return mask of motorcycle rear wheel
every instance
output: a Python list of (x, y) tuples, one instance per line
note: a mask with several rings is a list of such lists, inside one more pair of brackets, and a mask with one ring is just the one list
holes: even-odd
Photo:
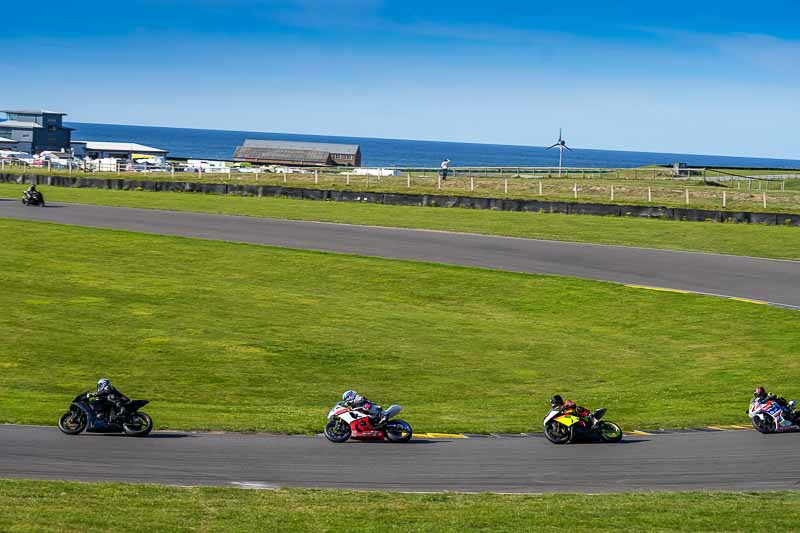
[(385, 434), (388, 441), (396, 443), (404, 443), (409, 441), (412, 437), (413, 432), (411, 426), (403, 420), (391, 420), (385, 424)]
[(558, 422), (552, 421), (545, 425), (544, 430), (545, 437), (551, 442), (555, 444), (565, 444), (571, 440), (572, 434), (571, 430)]
[(86, 429), (87, 421), (85, 414), (83, 412), (77, 413), (70, 411), (68, 411), (61, 416), (58, 423), (58, 427), (61, 432), (70, 435), (77, 435)]
[(331, 420), (326, 425), (323, 433), (328, 440), (335, 443), (339, 443), (346, 442), (350, 437), (352, 432), (349, 425), (339, 420)]
[(601, 421), (597, 429), (597, 433), (603, 441), (611, 443), (616, 443), (621, 441), (623, 437), (623, 433), (620, 427), (616, 423), (605, 421)]
[(123, 424), (123, 430), (127, 436), (136, 437), (145, 437), (152, 431), (153, 427), (152, 419), (146, 413), (140, 412), (131, 414)]

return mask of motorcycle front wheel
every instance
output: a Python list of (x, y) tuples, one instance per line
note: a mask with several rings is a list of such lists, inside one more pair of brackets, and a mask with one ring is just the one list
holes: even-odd
[(571, 429), (555, 421), (549, 421), (544, 428), (544, 434), (549, 441), (555, 444), (564, 444), (570, 441), (572, 434)]
[(763, 415), (761, 416), (756, 416), (751, 419), (752, 424), (754, 428), (759, 432), (763, 434), (768, 434), (773, 433), (777, 431), (777, 425), (774, 419), (770, 416)]
[(60, 431), (68, 435), (75, 435), (84, 431), (87, 425), (87, 420), (85, 414), (82, 412), (77, 412), (70, 411), (63, 414), (60, 418), (58, 423), (58, 427)]
[(324, 429), (324, 436), (330, 441), (336, 443), (341, 443), (347, 441), (350, 437), (352, 432), (349, 425), (337, 419), (336, 420), (332, 420), (327, 423)]
[(402, 420), (391, 420), (385, 424), (385, 434), (388, 441), (396, 443), (403, 443), (407, 442), (411, 439), (413, 432), (411, 426), (406, 422)]
[(620, 442), (623, 437), (623, 432), (619, 426), (613, 422), (601, 421), (597, 430), (598, 433), (601, 439), (606, 442), (613, 443)]
[(153, 429), (153, 423), (151, 418), (145, 413), (141, 412), (137, 412), (130, 415), (123, 424), (123, 430), (127, 436), (136, 437), (143, 437), (148, 435)]

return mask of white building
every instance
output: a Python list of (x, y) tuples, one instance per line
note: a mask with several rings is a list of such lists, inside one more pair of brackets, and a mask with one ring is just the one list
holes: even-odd
[(93, 141), (72, 141), (71, 144), (75, 156), (81, 158), (88, 157), (92, 159), (106, 159), (110, 158), (119, 159), (133, 159), (134, 155), (145, 156), (156, 158), (165, 159), (168, 151), (143, 145), (136, 143)]

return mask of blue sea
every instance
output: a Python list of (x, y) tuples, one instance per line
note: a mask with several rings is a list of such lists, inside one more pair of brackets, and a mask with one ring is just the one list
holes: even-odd
[[(558, 151), (541, 147), (413, 140), (308, 135), (279, 133), (196, 129), (86, 123), (65, 123), (74, 129), (73, 140), (134, 142), (166, 150), (171, 157), (230, 160), (236, 147), (242, 144), (246, 138), (360, 144), (362, 153), (362, 165), (367, 166), (404, 167), (437, 167), (443, 158), (450, 158), (452, 166), (511, 167), (545, 167), (558, 165)], [(686, 163), (692, 166), (766, 168), (800, 168), (800, 160), (640, 152), (587, 149), (576, 149), (565, 153), (564, 166), (592, 168), (622, 168), (658, 164)]]

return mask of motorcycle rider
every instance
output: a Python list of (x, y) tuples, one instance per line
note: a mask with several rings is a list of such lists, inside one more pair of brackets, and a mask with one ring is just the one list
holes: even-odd
[(117, 418), (123, 416), (125, 412), (125, 405), (130, 402), (130, 399), (119, 391), (119, 390), (112, 386), (110, 380), (106, 378), (100, 378), (97, 383), (97, 392), (88, 394), (90, 398), (95, 398), (99, 404), (99, 411), (108, 418), (108, 422), (112, 422)]
[(32, 183), (24, 192), (24, 196), (29, 200), (32, 200), (38, 197), (41, 199), (42, 204), (44, 204), (44, 199), (36, 188), (36, 185)]
[(591, 423), (591, 427), (594, 428), (598, 425), (598, 420), (594, 418), (591, 411), (581, 406), (577, 405), (574, 401), (568, 400), (565, 401), (560, 395), (556, 394), (550, 400), (551, 407), (554, 409), (559, 409), (562, 414), (567, 414), (574, 415), (587, 420)]
[(353, 409), (358, 409), (362, 410), (368, 414), (374, 426), (377, 426), (385, 422), (386, 418), (384, 412), (379, 405), (372, 402), (363, 396), (359, 394), (354, 390), (348, 390), (342, 394), (342, 402), (344, 405)]
[(784, 398), (775, 394), (769, 394), (763, 386), (757, 386), (754, 390), (754, 398), (763, 403), (769, 400), (771, 400), (778, 404), (783, 410), (786, 416), (791, 420), (798, 422), (800, 422), (800, 415), (797, 411), (794, 404), (789, 402)]

